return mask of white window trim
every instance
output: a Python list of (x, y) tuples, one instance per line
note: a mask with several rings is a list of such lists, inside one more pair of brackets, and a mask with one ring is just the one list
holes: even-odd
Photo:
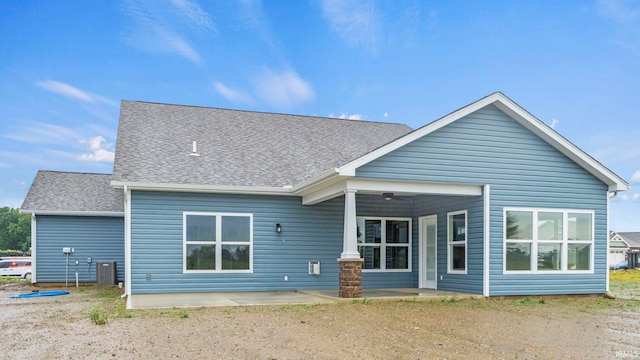
[[(241, 273), (253, 273), (253, 214), (251, 213), (206, 212), (184, 211), (183, 216), (183, 274), (212, 273), (226, 274)], [(249, 247), (249, 270), (222, 270), (222, 245), (247, 245), (247, 242), (222, 242), (221, 237), (222, 228), (221, 224), (223, 216), (234, 217), (249, 217), (250, 223), (250, 239), (248, 243)], [(215, 216), (216, 226), (216, 237), (215, 242), (207, 241), (191, 241), (187, 242), (186, 238), (187, 220), (187, 215), (206, 216)], [(214, 245), (216, 250), (215, 252), (216, 256), (216, 270), (189, 270), (186, 268), (187, 264), (187, 244), (195, 244)]]
[[(446, 221), (447, 223), (447, 232), (446, 236), (447, 240), (447, 274), (467, 274), (468, 270), (469, 261), (468, 256), (468, 241), (469, 237), (468, 228), (468, 210), (464, 210), (456, 211), (447, 213)], [(463, 213), (465, 216), (465, 242), (456, 241), (452, 241), (449, 236), (451, 231), (450, 226), (450, 216), (458, 215)], [(465, 270), (452, 269), (451, 256), (451, 250), (453, 244), (458, 245), (465, 245)]]
[[(505, 207), (503, 210), (503, 275), (534, 274), (544, 275), (547, 274), (594, 274), (595, 234), (595, 211), (591, 210), (573, 209), (543, 208), (533, 208)], [(508, 211), (529, 211), (533, 213), (533, 239), (529, 240), (506, 240), (507, 228), (506, 216)], [(561, 212), (563, 215), (563, 240), (537, 240), (538, 236), (538, 229), (536, 221), (539, 212)], [(531, 270), (507, 270), (506, 266), (507, 242), (512, 243), (526, 243), (531, 244)], [(561, 243), (561, 250), (562, 254), (560, 270), (537, 270), (537, 263), (538, 243)], [(590, 241), (580, 240), (568, 240), (568, 213), (591, 214), (591, 230), (592, 238)], [(567, 268), (568, 262), (568, 244), (589, 244), (591, 245), (589, 270), (570, 270)]]
[[(381, 244), (370, 244), (358, 243), (357, 246), (380, 247), (380, 269), (362, 269), (363, 272), (370, 272), (374, 273), (379, 272), (383, 272), (387, 273), (394, 272), (412, 272), (412, 249), (413, 241), (412, 234), (413, 230), (412, 223), (412, 218), (394, 217), (376, 217), (358, 216), (357, 220), (381, 220)], [(392, 221), (407, 221), (409, 230), (408, 255), (408, 269), (386, 269), (386, 247), (404, 247), (407, 245), (401, 244), (386, 244), (386, 228), (385, 224), (387, 220)]]

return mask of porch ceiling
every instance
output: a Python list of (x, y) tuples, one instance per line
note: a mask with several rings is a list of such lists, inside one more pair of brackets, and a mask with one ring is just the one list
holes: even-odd
[(358, 179), (348, 178), (319, 188), (309, 189), (305, 193), (301, 194), (303, 198), (303, 205), (313, 205), (343, 195), (345, 190), (355, 190), (360, 194), (375, 194), (392, 193), (396, 196), (413, 196), (426, 194), (435, 195), (468, 196), (480, 196), (482, 193), (482, 185), (464, 184), (450, 184), (419, 182), (396, 181), (369, 179)]

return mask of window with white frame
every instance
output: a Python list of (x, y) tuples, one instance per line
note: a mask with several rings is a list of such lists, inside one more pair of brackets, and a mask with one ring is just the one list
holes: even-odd
[(459, 211), (447, 213), (448, 229), (448, 233), (447, 237), (448, 245), (448, 273), (466, 273), (467, 245), (467, 210)]
[(385, 218), (359, 217), (357, 220), (357, 232), (358, 250), (362, 259), (364, 259), (363, 266), (363, 270), (411, 271), (411, 219), (407, 218)]
[(504, 265), (505, 272), (529, 272), (542, 273), (565, 272), (592, 272), (594, 232), (594, 211), (545, 209), (505, 209), (504, 218), (504, 252), (505, 256)]
[(221, 213), (185, 212), (183, 216), (183, 268), (185, 272), (250, 272), (252, 268), (252, 228), (253, 218), (252, 214)]

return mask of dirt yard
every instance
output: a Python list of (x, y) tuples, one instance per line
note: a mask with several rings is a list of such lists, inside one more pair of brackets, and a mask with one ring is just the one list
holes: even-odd
[(349, 359), (640, 359), (640, 300), (608, 300), (597, 297), (470, 299), (449, 298), (444, 300), (407, 299), (403, 301), (365, 300), (318, 305), (231, 307), (130, 311), (126, 310), (117, 289), (71, 288), (71, 295), (27, 299), (12, 299), (8, 296), (38, 289), (24, 283), (0, 284), (0, 358), (105, 359)]

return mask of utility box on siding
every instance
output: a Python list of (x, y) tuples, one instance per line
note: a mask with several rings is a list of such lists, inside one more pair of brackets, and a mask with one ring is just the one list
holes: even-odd
[(114, 261), (107, 261), (103, 262), (96, 262), (96, 285), (115, 285), (117, 281), (116, 262)]

